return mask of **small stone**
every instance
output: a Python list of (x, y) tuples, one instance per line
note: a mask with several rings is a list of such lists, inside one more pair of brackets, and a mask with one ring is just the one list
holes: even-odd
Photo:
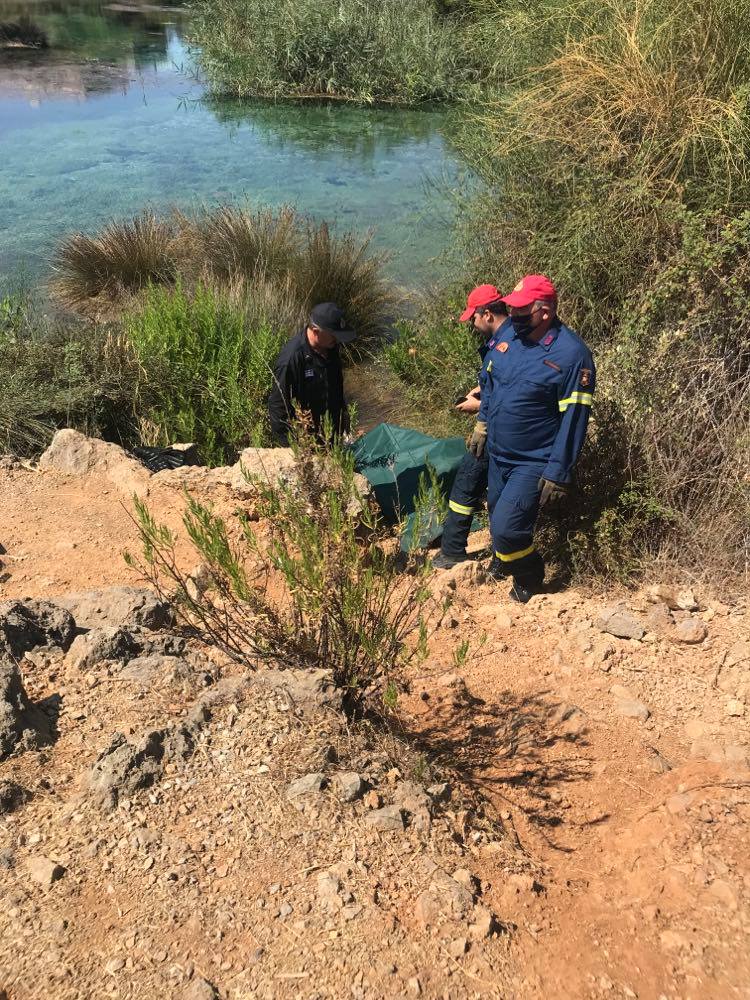
[(745, 714), (746, 708), (744, 704), (737, 699), (731, 699), (726, 702), (725, 711), (726, 715), (730, 717), (743, 717)]
[(333, 902), (340, 903), (338, 896), (340, 888), (340, 880), (332, 872), (323, 872), (318, 875), (317, 882), (317, 894), (320, 901), (328, 903)]
[(29, 859), (27, 863), (29, 873), (32, 879), (44, 887), (47, 888), (64, 876), (66, 869), (61, 865), (43, 856), (37, 856)]
[(379, 809), (373, 810), (365, 816), (365, 822), (370, 826), (377, 830), (385, 832), (394, 831), (399, 831), (404, 829), (404, 819), (401, 810), (398, 806), (388, 806)]
[(473, 921), (469, 927), (469, 932), (474, 940), (481, 940), (490, 936), (494, 928), (495, 924), (494, 918), (490, 910), (483, 905), (479, 905), (474, 908), (473, 915)]
[(460, 868), (453, 873), (453, 879), (473, 894), (476, 893), (478, 885), (478, 880), (468, 869)]
[(495, 626), (497, 631), (503, 632), (509, 630), (513, 625), (513, 619), (506, 611), (500, 610), (495, 616)]
[(338, 796), (342, 801), (351, 802), (361, 797), (365, 789), (365, 783), (359, 774), (355, 772), (337, 772), (334, 777), (334, 787)]
[(285, 794), (286, 800), (291, 801), (306, 795), (319, 793), (323, 789), (326, 779), (322, 773), (311, 773), (297, 779), (288, 786)]
[(412, 996), (417, 997), (421, 995), (422, 991), (420, 980), (416, 977), (413, 977), (408, 980), (407, 987), (408, 993)]
[(113, 975), (122, 970), (125, 966), (125, 960), (121, 957), (115, 957), (105, 964), (105, 970), (108, 974)]
[(696, 644), (702, 642), (706, 637), (708, 633), (705, 623), (697, 619), (689, 618), (678, 623), (675, 627), (673, 634), (675, 641), (685, 644)]
[(451, 941), (448, 947), (449, 954), (455, 959), (459, 959), (465, 955), (469, 948), (469, 944), (466, 938), (461, 937)]
[(425, 890), (418, 896), (415, 906), (415, 915), (418, 921), (425, 927), (431, 927), (437, 924), (441, 915), (441, 908), (440, 903), (436, 895), (432, 891)]
[(603, 610), (596, 622), (596, 627), (602, 631), (618, 637), (639, 640), (645, 635), (645, 629), (635, 616), (622, 605), (617, 606)]
[(364, 803), (369, 809), (378, 810), (382, 804), (382, 797), (376, 790), (369, 790), (364, 797)]
[(285, 901), (281, 905), (279, 909), (279, 914), (282, 919), (286, 919), (293, 911), (293, 907), (289, 903)]
[(650, 717), (650, 711), (644, 703), (634, 699), (618, 699), (615, 703), (614, 708), (616, 713), (622, 717), (639, 719), (638, 720), (644, 722)]
[(683, 792), (674, 794), (667, 799), (665, 804), (668, 812), (674, 816), (686, 810), (690, 805), (694, 798), (693, 794), (689, 792)]
[(189, 984), (182, 995), (181, 1000), (217, 1000), (219, 994), (213, 984), (200, 977), (195, 977)]
[(148, 856), (143, 863), (143, 871), (148, 872), (154, 866), (155, 860), (152, 856)]

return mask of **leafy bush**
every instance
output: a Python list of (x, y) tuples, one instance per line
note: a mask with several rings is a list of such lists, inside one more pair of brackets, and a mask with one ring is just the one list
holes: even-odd
[(0, 299), (0, 379), (4, 387), (0, 403), (0, 451), (31, 457), (45, 449), (58, 427), (73, 427), (83, 432), (127, 443), (135, 431), (132, 404), (139, 374), (128, 352), (123, 351), (108, 329), (78, 324), (63, 326), (40, 316), (24, 296), (12, 295)]
[(192, 36), (199, 49), (198, 58), (211, 89), (217, 93), (240, 96), (333, 96), (366, 103), (378, 101), (410, 104), (454, 99), (466, 92), (478, 72), (454, 16), (448, 15), (444, 4), (428, 0), (411, 0), (407, 10), (396, 0), (381, 0), (377, 5), (357, 0), (225, 0), (195, 0)]
[(230, 296), (199, 284), (190, 297), (179, 284), (175, 289), (149, 288), (140, 309), (124, 318), (126, 337), (146, 375), (137, 406), (145, 442), (164, 446), (175, 440), (196, 442), (203, 457), (209, 464), (224, 464), (234, 461), (241, 447), (264, 444), (268, 435), (266, 400), (272, 384), (273, 365), (284, 335), (278, 324), (285, 317), (271, 314), (269, 301), (260, 302), (245, 288)]
[(430, 568), (413, 565), (411, 573), (404, 576), (392, 532), (384, 526), (360, 489), (351, 452), (338, 446), (329, 451), (317, 444), (314, 436), (300, 431), (295, 442), (295, 466), (290, 482), (255, 483), (255, 510), (263, 528), (241, 516), (231, 525), (194, 500), (189, 501), (183, 521), (192, 545), (208, 569), (209, 588), (200, 596), (180, 569), (175, 558), (175, 535), (155, 522), (143, 502), (135, 505), (144, 557), (127, 557), (158, 590), (176, 588), (182, 614), (204, 639), (239, 661), (268, 660), (283, 666), (332, 668), (335, 681), (347, 694), (350, 707), (361, 708), (365, 702), (383, 708), (383, 699), (392, 700), (394, 679), (402, 667), (425, 656), (428, 638), (427, 613), (433, 603), (428, 585)]
[(475, 386), (480, 362), (478, 353), (479, 337), (465, 324), (459, 324), (455, 318), (428, 317), (418, 322), (400, 322), (397, 326), (397, 336), (382, 350), (382, 361), (416, 408), (416, 422), (424, 421), (423, 429), (429, 433), (465, 434), (467, 427), (467, 417), (456, 414), (453, 405), (456, 399)]

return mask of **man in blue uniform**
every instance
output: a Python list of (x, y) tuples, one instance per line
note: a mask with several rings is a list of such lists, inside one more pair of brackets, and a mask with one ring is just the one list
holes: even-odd
[(492, 575), (512, 575), (511, 599), (524, 603), (543, 588), (544, 561), (533, 545), (533, 530), (540, 507), (568, 491), (574, 466), (584, 442), (595, 385), (595, 371), (592, 356), (584, 342), (557, 318), (557, 294), (554, 285), (544, 275), (527, 275), (504, 300), (510, 311), (510, 324), (501, 333), (485, 361), (485, 380), (478, 419), (468, 447), (476, 457), (489, 456), (488, 501), (494, 556)]
[[(448, 569), (467, 559), (466, 547), (474, 514), (483, 507), (487, 493), (488, 477), (488, 455), (484, 454), (478, 457), (468, 451), (456, 474), (449, 501), (449, 512), (444, 523), (440, 552), (432, 562), (436, 569)], [(494, 285), (484, 284), (473, 289), (468, 295), (466, 308), (459, 318), (459, 322), (471, 322), (473, 328), (482, 338), (479, 352), (482, 363), (477, 387), (469, 392), (465, 398), (456, 404), (456, 410), (466, 414), (476, 414), (479, 410), (482, 384), (485, 376), (484, 365), (500, 331), (508, 321), (506, 305), (502, 302), (501, 294)]]

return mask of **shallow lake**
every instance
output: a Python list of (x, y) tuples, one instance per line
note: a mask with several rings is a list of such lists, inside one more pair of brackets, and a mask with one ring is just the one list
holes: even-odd
[(70, 231), (94, 231), (109, 218), (131, 215), (147, 205), (161, 211), (174, 204), (182, 208), (228, 200), (275, 206), (288, 203), (341, 229), (374, 230), (373, 245), (391, 253), (390, 271), (396, 280), (411, 286), (439, 273), (437, 258), (449, 240), (452, 213), (450, 191), (466, 181), (443, 133), (447, 120), (442, 112), (353, 108), (342, 104), (249, 102), (207, 100), (184, 41), (186, 22), (179, 4), (167, 6), (73, 0), (0, 0), (0, 288), (19, 279), (33, 283), (45, 277), (56, 240)]

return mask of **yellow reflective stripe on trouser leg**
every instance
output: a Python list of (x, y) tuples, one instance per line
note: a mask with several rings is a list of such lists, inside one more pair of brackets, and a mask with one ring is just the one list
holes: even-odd
[(461, 504), (449, 499), (449, 509), (456, 513), (463, 515), (472, 515), (474, 512), (474, 507)]
[(559, 409), (562, 413), (567, 409), (568, 405), (577, 404), (591, 406), (593, 401), (593, 395), (590, 393), (578, 392), (574, 392), (569, 396), (559, 401)]
[(532, 543), (528, 548), (514, 552), (505, 554), (498, 552), (495, 553), (500, 560), (504, 562), (511, 562), (522, 558), (530, 554), (535, 551), (535, 547)]

